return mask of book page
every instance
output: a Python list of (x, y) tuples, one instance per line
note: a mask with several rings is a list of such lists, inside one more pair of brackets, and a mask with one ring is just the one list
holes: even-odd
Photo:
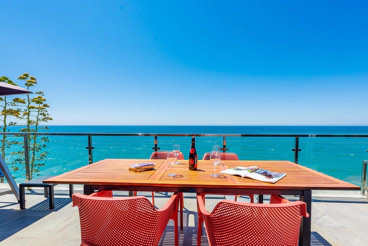
[(248, 176), (249, 177), (253, 179), (254, 179), (265, 182), (275, 183), (282, 178), (286, 176), (286, 174), (284, 173), (272, 172), (267, 170), (261, 169), (258, 170), (252, 173), (249, 173)]
[(245, 167), (238, 166), (233, 168), (227, 169), (220, 172), (222, 173), (232, 175), (236, 175), (240, 176), (244, 178), (246, 177), (264, 182), (275, 183), (282, 178), (286, 176), (286, 174), (284, 173), (272, 172), (267, 170), (261, 169), (260, 170), (257, 166)]

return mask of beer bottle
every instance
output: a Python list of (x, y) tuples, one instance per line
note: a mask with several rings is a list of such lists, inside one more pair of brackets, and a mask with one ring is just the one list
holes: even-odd
[(190, 151), (189, 156), (189, 170), (197, 170), (197, 160), (198, 158), (197, 153), (195, 147), (195, 139), (193, 135), (192, 140), (192, 142)]

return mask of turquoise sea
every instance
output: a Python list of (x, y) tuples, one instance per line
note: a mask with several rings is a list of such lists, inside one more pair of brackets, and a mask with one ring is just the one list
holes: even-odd
[[(49, 133), (141, 133), (164, 134), (171, 133), (194, 134), (304, 134), (315, 135), (324, 134), (331, 135), (336, 134), (341, 135), (367, 135), (367, 138), (327, 137), (301, 137), (299, 141), (299, 164), (360, 186), (362, 161), (368, 159), (368, 126), (50, 126)], [(49, 136), (49, 143), (45, 149), (49, 152), (44, 167), (41, 167), (40, 175), (54, 175), (75, 169), (88, 164), (87, 136)], [(227, 146), (229, 152), (237, 153), (240, 159), (247, 160), (287, 160), (294, 161), (294, 154), (292, 150), (295, 146), (295, 137), (255, 137), (227, 137)], [(115, 136), (93, 136), (93, 162), (108, 158), (149, 158), (153, 150), (154, 142), (154, 137), (136, 136), (123, 137)], [(188, 159), (191, 137), (158, 137), (158, 145), (161, 150), (171, 150), (174, 144), (179, 144), (184, 156)], [(222, 137), (196, 137), (196, 148), (200, 159), (204, 153), (212, 150), (214, 144), (222, 145)], [(19, 183), (25, 179), (24, 167), (19, 167), (20, 169), (13, 173)], [(9, 166), (12, 161), (11, 152), (17, 147), (8, 148), (6, 160)], [(17, 132), (20, 127), (13, 127), (10, 132)]]

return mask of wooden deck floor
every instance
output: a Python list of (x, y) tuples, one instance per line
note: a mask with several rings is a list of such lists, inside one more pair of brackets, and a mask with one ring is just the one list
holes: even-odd
[[(4, 189), (0, 189), (0, 245), (80, 245), (80, 234), (78, 212), (77, 208), (71, 207), (71, 200), (68, 196), (67, 187), (56, 186), (55, 205), (55, 210), (49, 210), (48, 205), (48, 200), (44, 198), (42, 189), (35, 189), (27, 192), (26, 199), (26, 210), (20, 210), (14, 195), (4, 191)], [(357, 192), (338, 192), (334, 193), (328, 192), (324, 193), (318, 192), (313, 192), (313, 196), (312, 219), (312, 245), (368, 245), (368, 240), (365, 235), (365, 225), (368, 220), (368, 199), (364, 197), (360, 197)], [(180, 245), (196, 245), (196, 219), (197, 215), (196, 210), (195, 196), (192, 194), (185, 194), (185, 210), (184, 223), (185, 227), (184, 232), (180, 234)], [(173, 230), (172, 225), (169, 225), (163, 237), (160, 245), (173, 245)], [(157, 193), (155, 196), (156, 207), (160, 207), (168, 200), (168, 195), (163, 193)], [(219, 200), (224, 199), (224, 196), (214, 196), (206, 200), (210, 210)], [(203, 245), (208, 245), (204, 236), (203, 241)], [(127, 195), (127, 193), (121, 192), (116, 195)], [(151, 193), (143, 193), (149, 197)]]

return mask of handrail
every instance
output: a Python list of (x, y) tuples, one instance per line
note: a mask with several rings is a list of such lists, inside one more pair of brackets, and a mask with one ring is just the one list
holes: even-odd
[(0, 135), (42, 135), (55, 136), (59, 135), (63, 136), (90, 136), (88, 135), (95, 136), (162, 136), (176, 136), (180, 137), (180, 136), (184, 137), (188, 136), (203, 137), (214, 137), (218, 136), (237, 137), (335, 137), (358, 138), (368, 138), (368, 134), (206, 134), (190, 133), (182, 134), (150, 133), (56, 133), (36, 132), (38, 133), (33, 132), (29, 133), (19, 132), (0, 132)]

